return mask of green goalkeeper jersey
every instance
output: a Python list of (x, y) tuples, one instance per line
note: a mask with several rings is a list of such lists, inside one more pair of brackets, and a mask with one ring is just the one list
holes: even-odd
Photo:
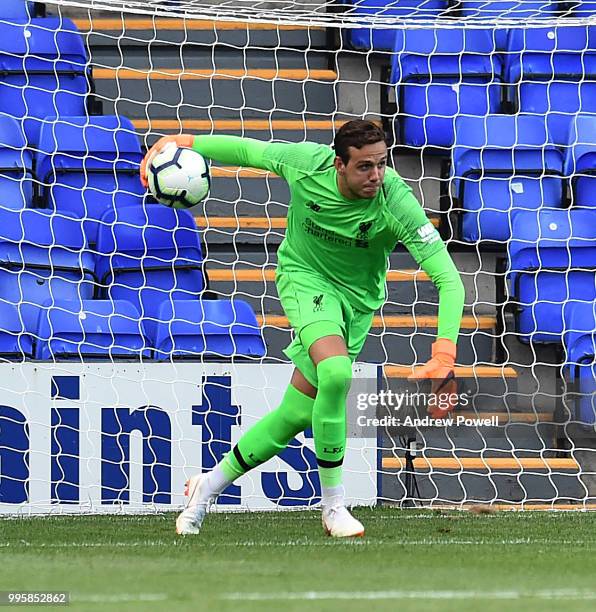
[[(402, 243), (424, 269), (424, 261), (445, 261), (445, 269), (427, 270), (434, 280), (449, 268), (451, 281), (455, 269), (443, 242), (408, 186), (393, 169), (387, 167), (382, 187), (373, 199), (348, 199), (339, 192), (334, 164), (335, 154), (331, 147), (308, 142), (295, 144), (266, 142), (230, 136), (196, 136), (193, 148), (206, 157), (222, 163), (265, 169), (285, 179), (289, 186), (291, 195), (287, 219), (286, 235), (278, 251), (278, 267), (285, 272), (299, 271), (306, 272), (313, 271), (330, 280), (342, 291), (354, 308), (363, 311), (377, 310), (385, 300), (385, 282), (389, 255), (398, 243)], [(463, 288), (459, 297), (449, 309), (452, 313), (447, 337), (457, 337), (463, 302)], [(444, 257), (433, 258), (440, 252)]]

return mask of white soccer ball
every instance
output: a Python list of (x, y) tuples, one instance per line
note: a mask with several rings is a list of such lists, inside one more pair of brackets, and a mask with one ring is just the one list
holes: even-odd
[(189, 148), (179, 148), (173, 143), (169, 143), (165, 148), (151, 158), (147, 171), (147, 176), (150, 192), (160, 203), (173, 208), (189, 208), (201, 202), (207, 197), (210, 187), (210, 177), (209, 166), (201, 154)]

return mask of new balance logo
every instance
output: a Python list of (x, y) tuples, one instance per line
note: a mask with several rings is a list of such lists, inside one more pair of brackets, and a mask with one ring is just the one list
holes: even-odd
[(309, 208), (314, 212), (318, 212), (321, 210), (321, 206), (313, 202), (310, 202), (305, 205)]
[(425, 243), (432, 243), (439, 239), (439, 236), (431, 222), (429, 222), (419, 228), (418, 228), (417, 232), (421, 239)]

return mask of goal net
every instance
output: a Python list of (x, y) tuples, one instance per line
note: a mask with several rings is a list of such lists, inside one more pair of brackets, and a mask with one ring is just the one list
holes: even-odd
[[(278, 405), (294, 368), (283, 352), (293, 336), (274, 285), (278, 248), (284, 237), (290, 192), (281, 178), (257, 169), (212, 164), (209, 199), (188, 211), (175, 211), (150, 201), (137, 177), (144, 151), (165, 134), (231, 134), (268, 141), (332, 143), (335, 132), (349, 119), (368, 118), (386, 130), (391, 164), (408, 183), (449, 248), (467, 289), (456, 367), (459, 403), (454, 413), (442, 413), (406, 381), (414, 365), (427, 361), (438, 326), (438, 293), (432, 282), (400, 244), (390, 256), (386, 298), (355, 367), (349, 402), (345, 487), (349, 504), (396, 503), (404, 506), (477, 505), (518, 508), (591, 508), (596, 496), (596, 264), (596, 211), (592, 194), (596, 181), (596, 2), (303, 1), (51, 0), (42, 7), (18, 2), (0, 18), (0, 383), (0, 513), (154, 511), (181, 507), (185, 479), (212, 468), (251, 425)], [(274, 509), (315, 506), (321, 499), (311, 431), (298, 435), (281, 455), (243, 477), (219, 498), (219, 509)]]

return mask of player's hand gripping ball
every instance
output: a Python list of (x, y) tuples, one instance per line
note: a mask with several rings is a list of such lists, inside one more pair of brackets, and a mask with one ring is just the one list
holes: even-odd
[(155, 145), (148, 153), (141, 168), (141, 180), (149, 189), (152, 194), (160, 203), (173, 208), (189, 208), (201, 202), (207, 197), (210, 187), (210, 174), (208, 165), (202, 155), (186, 146), (180, 146), (188, 143), (179, 143), (176, 137), (171, 139), (164, 138)]

